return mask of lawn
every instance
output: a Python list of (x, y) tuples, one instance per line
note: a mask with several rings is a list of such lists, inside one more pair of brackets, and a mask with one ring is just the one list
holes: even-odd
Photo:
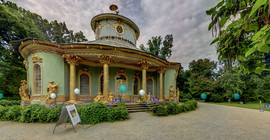
[(270, 111), (270, 106), (269, 104), (269, 108), (265, 108), (264, 106), (269, 103), (261, 103), (261, 104), (259, 103), (249, 102), (245, 104), (241, 104), (238, 102), (232, 102), (230, 103), (226, 102), (218, 103), (208, 102), (206, 103), (211, 103), (221, 105), (233, 106), (238, 107), (253, 109), (260, 110), (260, 107), (263, 107), (263, 111)]

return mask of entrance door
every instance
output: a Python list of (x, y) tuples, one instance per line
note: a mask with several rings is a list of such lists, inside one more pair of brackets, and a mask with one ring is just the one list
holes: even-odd
[[(116, 80), (116, 94), (115, 94), (118, 99), (118, 96), (122, 96), (121, 95), (120, 89), (119, 91), (120, 86), (124, 84), (124, 85), (129, 86), (127, 84), (126, 77), (123, 75), (118, 75), (116, 78), (117, 82)], [(126, 92), (125, 94), (127, 94)]]

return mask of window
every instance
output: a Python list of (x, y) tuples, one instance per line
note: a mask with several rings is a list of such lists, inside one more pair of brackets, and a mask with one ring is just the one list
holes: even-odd
[(119, 74), (121, 75), (117, 75), (116, 78), (116, 96), (121, 95), (121, 93), (119, 89), (121, 85), (125, 85), (128, 86), (127, 83), (127, 79), (125, 75)]
[(135, 77), (133, 79), (133, 93), (134, 95), (138, 95), (139, 91), (139, 78)]
[(89, 84), (89, 76), (86, 74), (81, 74), (80, 77), (80, 94), (83, 95), (89, 95), (89, 87), (90, 89)]
[(152, 78), (148, 78), (147, 81), (147, 92), (146, 92), (148, 96), (149, 92), (152, 96), (153, 94), (153, 79)]
[(102, 94), (103, 96), (103, 75), (101, 75), (100, 78), (100, 91)]
[(35, 87), (34, 85), (35, 89), (35, 93), (37, 94), (41, 94), (41, 69), (40, 65), (36, 64), (34, 67), (34, 81)]

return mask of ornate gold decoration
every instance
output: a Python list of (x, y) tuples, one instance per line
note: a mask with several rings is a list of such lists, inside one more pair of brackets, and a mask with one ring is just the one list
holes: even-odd
[(34, 63), (38, 63), (36, 62), (42, 63), (42, 58), (41, 58), (36, 55), (32, 55), (32, 62)]
[(152, 64), (148, 61), (141, 61), (137, 63), (139, 64), (137, 65), (140, 65), (142, 70), (147, 70), (151, 65)]
[(179, 88), (177, 88), (176, 95), (177, 101), (179, 101)]
[(94, 102), (103, 102), (104, 98), (101, 92), (98, 92), (97, 96), (94, 98)]
[(150, 101), (151, 95), (150, 91), (147, 96), (147, 101)]
[(27, 81), (25, 80), (21, 80), (21, 85), (19, 89), (19, 94), (21, 98), (21, 100), (28, 101), (30, 98), (29, 93), (29, 89), (27, 83)]
[(166, 67), (162, 66), (163, 67), (159, 67), (157, 71), (159, 73), (164, 73), (166, 69)]
[(98, 58), (100, 62), (100, 63), (105, 64), (110, 64), (114, 62), (114, 58), (110, 57), (112, 56), (103, 55), (99, 55)]
[(25, 59), (23, 62), (23, 63), (25, 66), (26, 70), (28, 70), (28, 68), (29, 64), (27, 60)]
[(120, 19), (119, 21), (113, 24), (113, 26), (116, 32), (119, 36), (123, 35), (125, 32), (125, 26), (121, 23)]
[[(54, 81), (50, 81), (49, 83), (50, 83), (47, 88), (48, 95), (47, 96), (46, 101), (51, 99), (50, 96), (53, 92), (54, 93), (57, 95), (58, 85), (61, 83), (54, 84)], [(55, 100), (54, 98), (53, 100)]]
[[(111, 11), (115, 11), (118, 16), (119, 11), (118, 8), (118, 6), (114, 4), (111, 4), (113, 5), (109, 5), (111, 6), (109, 7)], [(117, 12), (117, 10), (118, 10), (118, 11)]]
[(76, 66), (81, 59), (79, 56), (77, 56), (70, 54), (63, 54), (62, 57), (64, 59), (68, 62), (66, 63), (72, 64), (76, 64)]
[(170, 89), (170, 101), (176, 98), (174, 98), (175, 91), (173, 90), (173, 86), (171, 86)]
[(96, 24), (96, 30), (95, 33), (97, 38), (100, 34), (100, 30), (101, 32), (102, 25), (100, 25), (97, 21)]
[(107, 100), (109, 102), (113, 102), (111, 101), (115, 98), (114, 97), (112, 93), (113, 92), (109, 92), (109, 96)]

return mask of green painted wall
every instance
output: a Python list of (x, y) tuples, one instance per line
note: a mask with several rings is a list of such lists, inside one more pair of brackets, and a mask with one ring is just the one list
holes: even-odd
[(168, 96), (170, 95), (169, 88), (170, 90), (170, 86), (174, 86), (173, 87), (175, 91), (175, 70), (173, 69), (168, 69), (165, 71), (164, 78), (164, 96)]
[[(42, 93), (43, 95), (47, 95), (47, 89), (50, 80), (54, 81), (56, 83), (60, 82), (57, 95), (63, 95), (67, 92), (67, 88), (64, 88), (65, 82), (65, 64), (63, 59), (61, 55), (45, 52), (38, 52), (33, 54), (33, 55), (37, 55), (39, 57), (43, 59), (41, 63), (36, 63), (39, 64), (41, 68), (41, 72), (42, 76), (41, 75), (42, 81)], [(29, 69), (29, 83), (32, 95), (34, 91), (33, 86), (34, 88), (33, 81), (33, 73), (34, 65), (32, 61), (32, 55), (30, 55), (29, 57), (28, 55)]]

